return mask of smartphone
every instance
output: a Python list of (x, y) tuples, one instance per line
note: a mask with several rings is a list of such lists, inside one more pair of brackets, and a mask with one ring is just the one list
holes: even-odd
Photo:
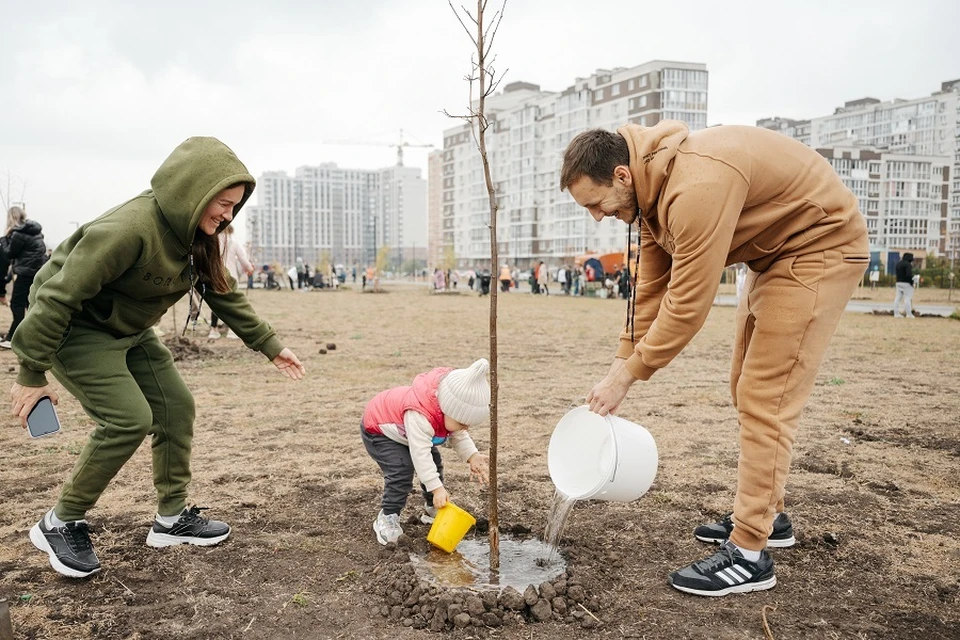
[(37, 438), (53, 434), (59, 432), (61, 427), (53, 404), (49, 397), (43, 396), (35, 405), (27, 417), (27, 429), (30, 437)]

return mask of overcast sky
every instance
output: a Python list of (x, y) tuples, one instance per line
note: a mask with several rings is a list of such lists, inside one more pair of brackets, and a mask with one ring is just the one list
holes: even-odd
[[(442, 130), (458, 124), (440, 112), (463, 112), (468, 102), (467, 74), (472, 45), (444, 0), (205, 1), (113, 2), (103, 0), (0, 3), (0, 190), (7, 199), (26, 201), (29, 216), (43, 224), (48, 244), (56, 245), (80, 224), (147, 188), (156, 168), (176, 145), (191, 135), (214, 135), (232, 147), (253, 174), (331, 161), (347, 167), (378, 168), (395, 163), (394, 147), (324, 144), (332, 139), (395, 143), (402, 128), (407, 142), (442, 146)], [(558, 92), (600, 68), (631, 67), (657, 58), (706, 63), (709, 73), (709, 124), (751, 124), (765, 116), (804, 118), (826, 115), (847, 100), (870, 96), (883, 100), (920, 97), (938, 90), (942, 81), (960, 78), (960, 3), (956, 0), (862, 0), (634, 2), (630, 0), (508, 0), (495, 45), (497, 71), (506, 73), (504, 83), (524, 80)], [(406, 148), (405, 164), (426, 168), (427, 148)], [(489, 0), (488, 12), (501, 6), (498, 0)]]

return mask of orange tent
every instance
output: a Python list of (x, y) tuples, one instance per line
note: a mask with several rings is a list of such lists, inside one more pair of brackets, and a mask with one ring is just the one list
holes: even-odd
[(637, 245), (632, 244), (628, 261), (627, 251), (615, 252), (599, 255), (592, 253), (581, 256), (575, 259), (575, 263), (579, 266), (588, 258), (597, 258), (603, 267), (605, 273), (609, 274), (616, 271), (629, 262), (631, 274), (636, 270), (636, 257)]

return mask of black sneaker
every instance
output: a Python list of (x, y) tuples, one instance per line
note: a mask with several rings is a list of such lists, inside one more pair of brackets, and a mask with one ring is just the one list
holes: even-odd
[(764, 549), (756, 563), (745, 559), (738, 548), (726, 541), (713, 556), (692, 564), (671, 574), (668, 580), (672, 587), (685, 592), (705, 596), (722, 596), (732, 593), (742, 593), (770, 589), (776, 585), (773, 560)]
[(101, 570), (101, 565), (94, 551), (89, 535), (88, 523), (84, 520), (67, 522), (63, 527), (47, 526), (45, 515), (38, 523), (31, 528), (29, 535), (31, 541), (36, 548), (47, 553), (52, 568), (62, 575), (73, 578), (85, 578)]
[[(722, 543), (728, 539), (734, 527), (732, 519), (732, 513), (728, 513), (719, 522), (697, 526), (693, 533), (697, 539), (705, 542)], [(782, 548), (792, 547), (796, 542), (793, 532), (792, 523), (787, 513), (783, 512), (774, 519), (772, 532), (767, 540), (767, 547)]]
[(166, 526), (155, 520), (146, 540), (148, 546), (159, 548), (184, 544), (191, 544), (199, 546), (211, 546), (220, 543), (229, 536), (231, 529), (226, 523), (207, 519), (200, 516), (200, 511), (207, 509), (195, 506), (184, 510), (175, 524)]

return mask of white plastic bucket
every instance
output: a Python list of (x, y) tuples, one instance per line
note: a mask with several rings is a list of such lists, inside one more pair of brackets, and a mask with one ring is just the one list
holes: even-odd
[(655, 477), (658, 464), (658, 452), (652, 435), (643, 427), (615, 415), (599, 416), (584, 405), (569, 411), (558, 423), (551, 437), (548, 448), (548, 469), (557, 491), (575, 500), (594, 499), (613, 501), (633, 501), (647, 492)]

